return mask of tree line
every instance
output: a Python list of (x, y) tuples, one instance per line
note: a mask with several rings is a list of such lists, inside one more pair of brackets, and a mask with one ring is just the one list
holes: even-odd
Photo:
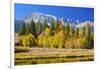
[[(84, 27), (81, 28), (75, 27), (71, 25), (69, 24), (71, 23), (64, 23), (58, 20), (56, 21), (52, 20), (49, 26), (47, 23), (47, 20), (44, 20), (44, 23), (41, 23), (39, 20), (36, 24), (33, 19), (32, 19), (28, 26), (24, 23), (22, 25), (19, 30), (18, 35), (19, 33), (18, 45), (21, 46), (27, 47), (25, 46), (34, 47), (39, 47), (44, 48), (42, 47), (51, 48), (59, 48), (74, 49), (90, 49), (94, 48), (94, 34), (92, 30), (91, 32), (91, 28), (88, 22)], [(15, 44), (16, 46), (16, 43)]]

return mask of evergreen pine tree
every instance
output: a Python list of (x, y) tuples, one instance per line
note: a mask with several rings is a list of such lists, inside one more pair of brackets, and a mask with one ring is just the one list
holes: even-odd
[(19, 30), (19, 35), (25, 35), (26, 34), (26, 30), (25, 23), (24, 21), (20, 29)]
[(69, 33), (70, 29), (69, 24), (66, 24), (66, 29), (65, 27), (66, 31), (66, 33), (69, 37)]
[(46, 29), (47, 25), (47, 20), (45, 19), (42, 27), (42, 31), (44, 31)]
[(40, 22), (39, 20), (36, 24), (36, 32), (38, 36), (41, 32), (42, 27)]
[(90, 32), (91, 34), (90, 30), (90, 26), (87, 22), (86, 26), (86, 30), (85, 33), (86, 37), (90, 36)]
[(83, 35), (81, 36), (85, 37), (85, 32), (86, 28), (84, 26), (82, 29), (82, 33)]
[(56, 33), (57, 32), (59, 31), (59, 21), (58, 19), (55, 23), (54, 27), (55, 26)]
[(75, 38), (77, 38), (79, 34), (79, 28), (77, 26), (75, 33)]
[(30, 34), (30, 27), (28, 26), (27, 25), (26, 32), (27, 35)]
[(50, 29), (53, 31), (55, 27), (54, 26), (54, 21), (52, 20), (50, 24)]
[(73, 37), (74, 35), (74, 31), (75, 33), (74, 28), (72, 25), (70, 28), (70, 33), (69, 31), (70, 37)]
[(32, 20), (30, 24), (29, 25), (28, 29), (28, 33), (30, 33), (36, 37), (36, 28), (35, 24), (33, 20), (33, 17)]

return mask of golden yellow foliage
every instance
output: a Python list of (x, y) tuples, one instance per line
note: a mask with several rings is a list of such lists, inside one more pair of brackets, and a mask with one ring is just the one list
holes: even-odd
[(89, 46), (93, 45), (92, 41), (93, 43), (93, 35), (90, 35), (91, 34), (90, 29), (88, 29), (90, 27), (87, 27), (87, 31), (87, 35), (89, 35), (91, 36), (85, 36), (85, 33), (86, 29), (84, 28), (77, 28), (75, 31), (74, 27), (70, 27), (68, 26), (66, 30), (68, 31), (66, 31), (65, 32), (64, 27), (63, 25), (59, 25), (57, 29), (56, 30), (52, 30), (48, 27), (46, 27), (44, 31), (36, 37), (33, 37), (35, 36), (31, 34), (27, 35), (21, 36), (19, 40), (20, 44), (24, 46), (36, 46), (40, 47), (53, 48), (60, 48), (73, 49), (77, 49), (92, 48)]
[(37, 41), (33, 35), (31, 34), (27, 35), (25, 35), (20, 37), (20, 41), (23, 46), (25, 47), (26, 46), (30, 46), (30, 47), (34, 46), (32, 47), (36, 46)]

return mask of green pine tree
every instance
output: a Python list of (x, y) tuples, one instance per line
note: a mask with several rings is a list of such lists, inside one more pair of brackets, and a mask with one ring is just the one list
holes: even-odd
[(60, 23), (58, 19), (57, 22), (56, 20), (54, 27), (55, 25), (55, 31), (58, 32), (59, 30), (59, 23)]
[(39, 20), (36, 24), (36, 32), (38, 36), (41, 32), (42, 27), (40, 22)]
[(85, 33), (86, 37), (90, 36), (90, 32), (91, 34), (90, 30), (90, 26), (87, 22), (86, 26), (86, 30)]
[(48, 25), (47, 24), (47, 20), (45, 19), (43, 24), (42, 25), (42, 31), (44, 31)]
[(24, 21), (23, 23), (19, 30), (19, 35), (25, 35), (26, 34), (26, 30), (25, 23)]
[(75, 38), (77, 38), (79, 34), (79, 28), (77, 26), (75, 33)]
[(70, 28), (70, 33), (69, 31), (70, 37), (73, 37), (74, 35), (74, 31), (75, 33), (74, 28), (72, 25)]
[(93, 35), (90, 33), (92, 33), (90, 29), (90, 26), (87, 22), (85, 33), (86, 40), (85, 41), (86, 43), (85, 48), (93, 48), (93, 46), (94, 42), (93, 44), (94, 40)]
[(27, 35), (30, 34), (30, 27), (28, 26), (27, 25), (26, 32)]
[(66, 29), (65, 27), (66, 31), (67, 36), (69, 36), (70, 27), (69, 24), (66, 24)]
[(30, 24), (29, 23), (28, 32), (29, 33), (35, 36), (36, 37), (37, 36), (36, 33), (36, 28), (35, 24), (33, 20), (33, 17), (32, 20)]
[(50, 24), (50, 29), (53, 31), (55, 27), (54, 26), (54, 21), (52, 20)]
[(86, 28), (84, 26), (82, 29), (82, 33), (83, 35), (81, 36), (85, 37), (85, 32)]

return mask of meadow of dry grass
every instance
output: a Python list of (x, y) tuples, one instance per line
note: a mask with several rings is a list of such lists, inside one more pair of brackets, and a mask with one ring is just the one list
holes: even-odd
[[(19, 48), (21, 51), (22, 49), (22, 51), (18, 52), (15, 53), (15, 65), (21, 65), (36, 64), (40, 64), (55, 63), (70, 62), (87, 61), (93, 61), (94, 59), (94, 50), (92, 49), (60, 49), (52, 48), (54, 49), (42, 48), (28, 48), (24, 47), (26, 48)], [(18, 48), (18, 46), (15, 50), (15, 51), (19, 49)], [(25, 51), (23, 50), (27, 50), (28, 51)]]

